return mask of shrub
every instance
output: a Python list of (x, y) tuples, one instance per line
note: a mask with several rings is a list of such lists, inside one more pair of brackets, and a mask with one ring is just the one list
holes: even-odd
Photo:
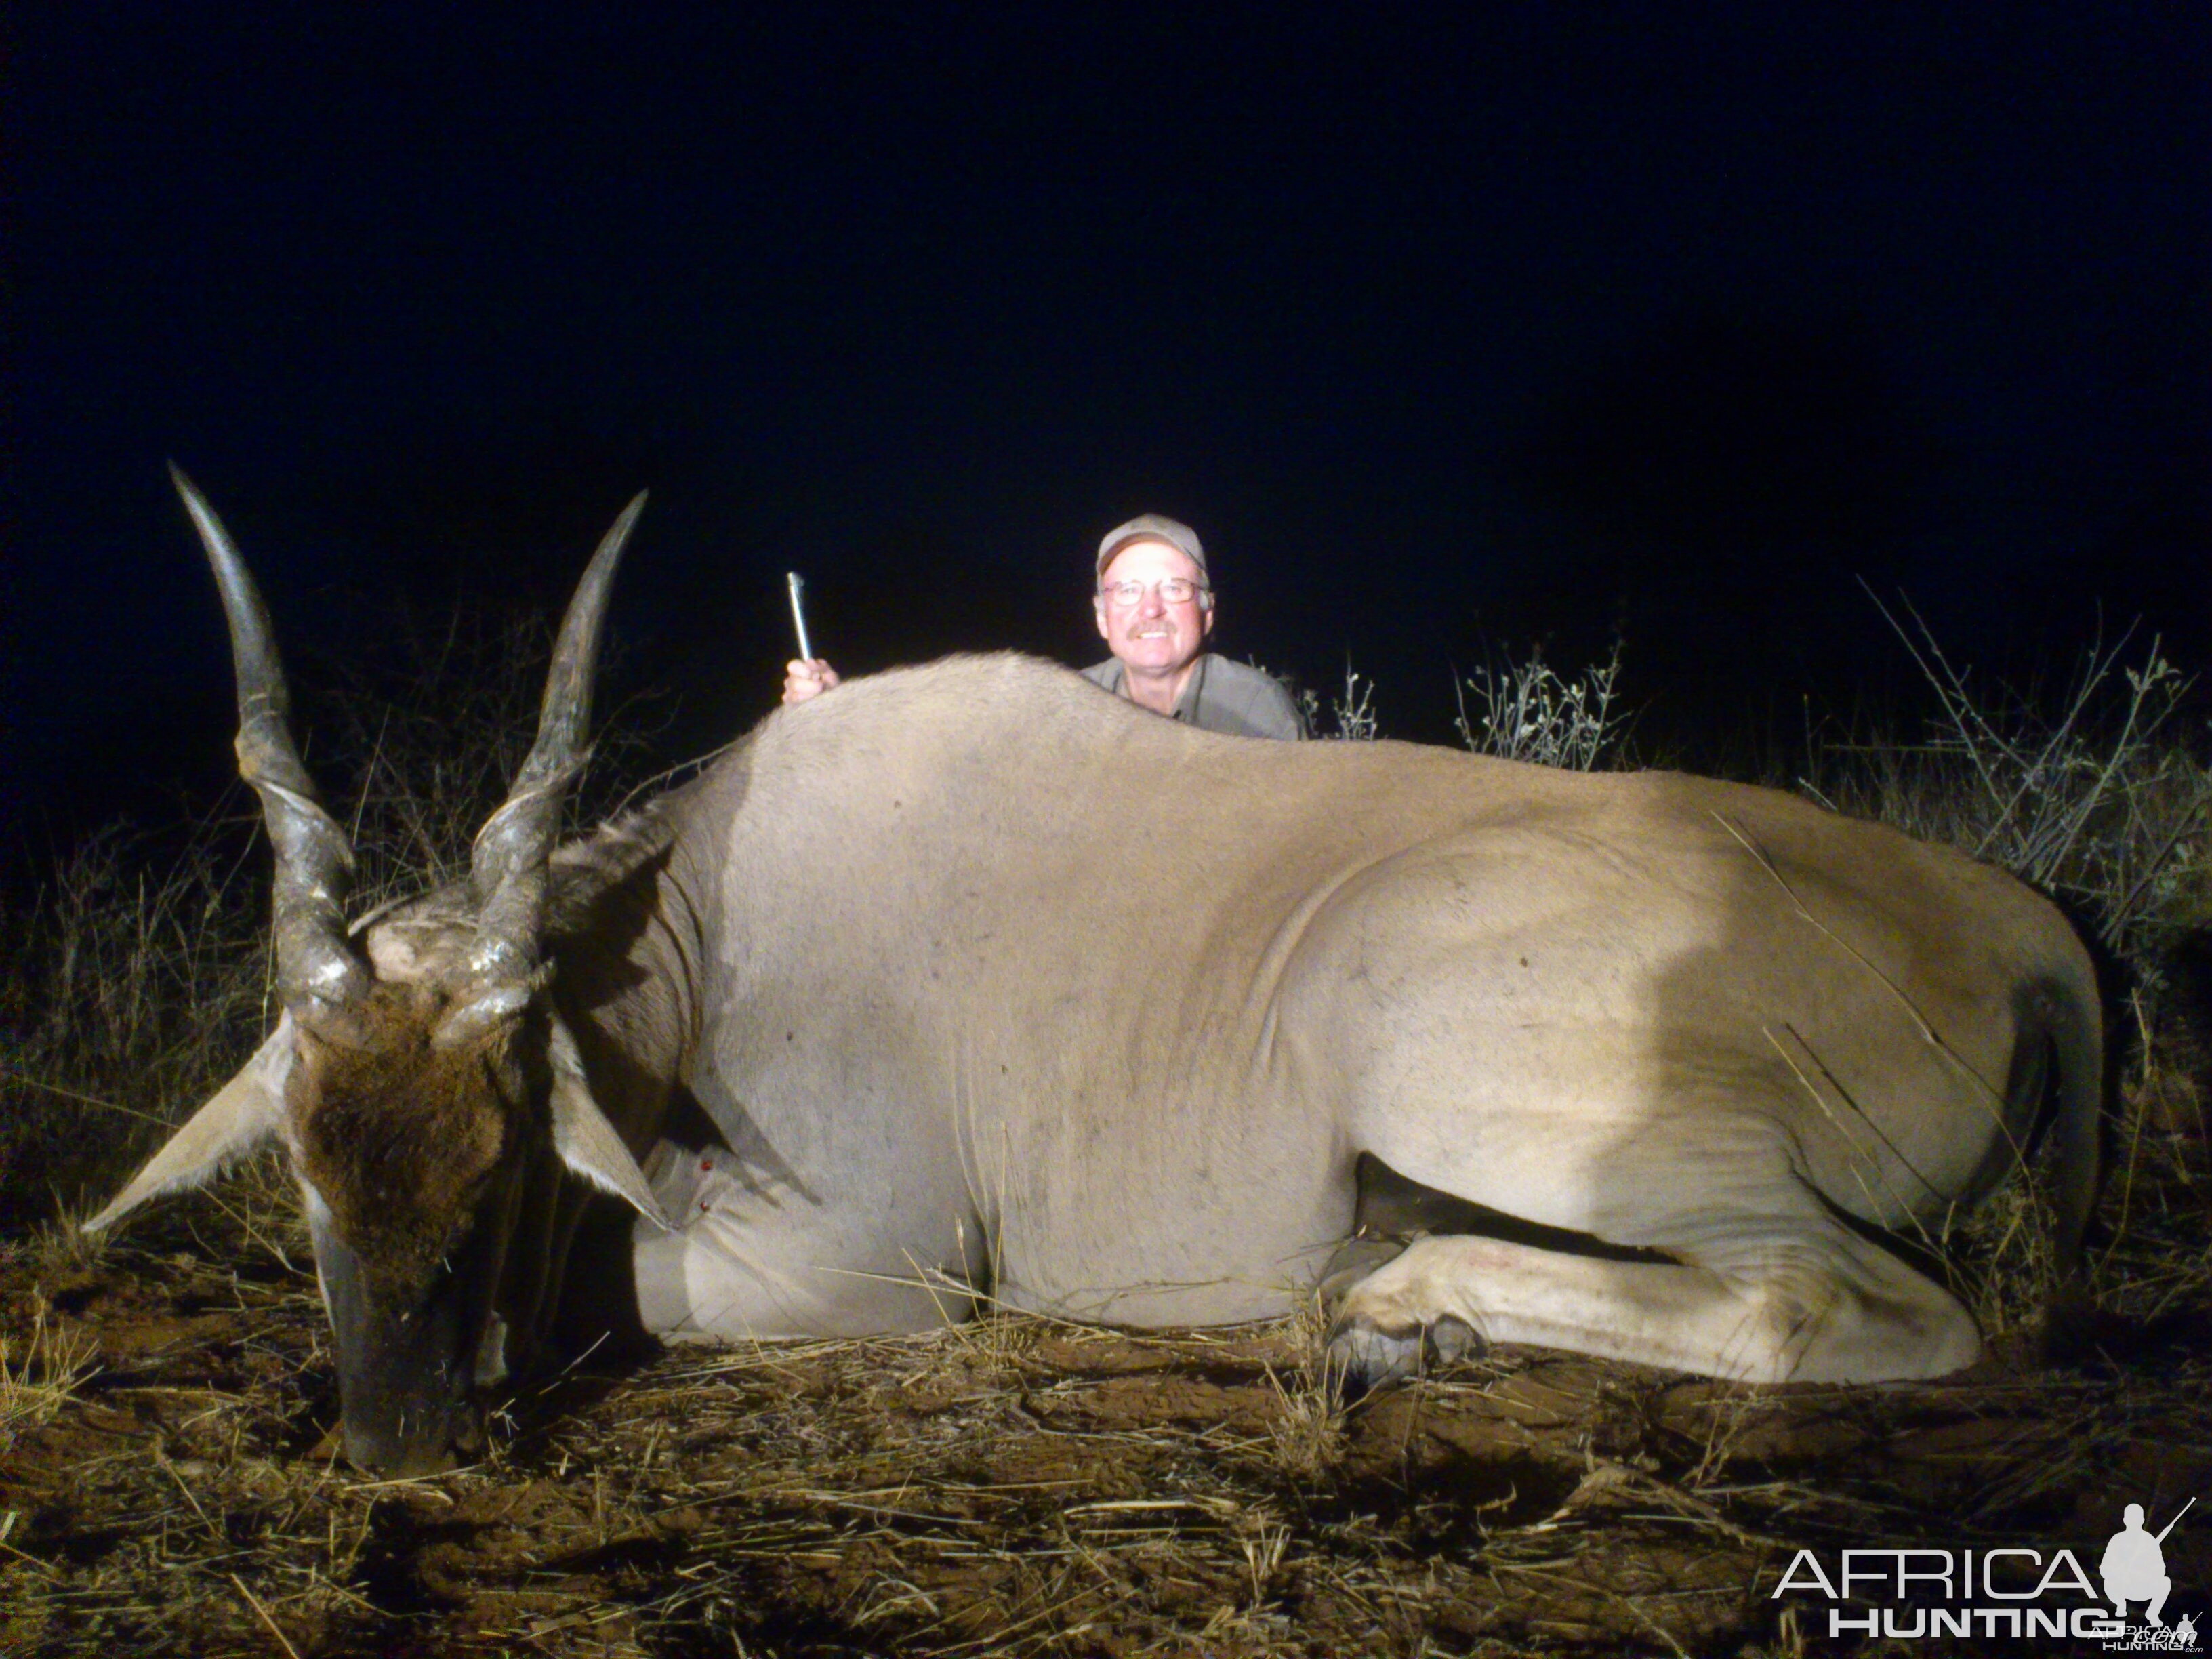
[(1316, 738), (1336, 740), (1371, 741), (1380, 737), (1379, 720), (1373, 706), (1374, 682), (1355, 672), (1346, 661), (1342, 694), (1332, 698), (1325, 710), (1318, 693), (1309, 688), (1299, 688), (1296, 695), (1310, 732)]
[(2133, 631), (2109, 647), (2094, 645), (2049, 714), (2033, 695), (1996, 684), (1984, 688), (1948, 659), (1921, 619), (1908, 609), (1911, 629), (1883, 610), (1937, 697), (1940, 712), (1918, 743), (1890, 739), (1832, 744), (1815, 751), (1799, 787), (1826, 805), (1893, 824), (1923, 839), (1948, 843), (2005, 868), (2067, 903), (2145, 983), (2156, 984), (2164, 957), (2184, 933), (2203, 925), (2207, 808), (2212, 808), (2212, 775), (2175, 735), (2175, 718), (2192, 683), (2165, 659), (2155, 637), (2142, 651), (2138, 666), (2125, 661)]
[[(1455, 727), (1470, 750), (1513, 760), (1585, 772), (1614, 765), (1626, 718), (1613, 707), (1622, 653), (1621, 643), (1617, 640), (1607, 663), (1571, 678), (1560, 675), (1544, 661), (1539, 647), (1524, 661), (1482, 666), (1455, 688), (1459, 705)], [(1471, 714), (1467, 698), (1470, 691), (1476, 700)]]

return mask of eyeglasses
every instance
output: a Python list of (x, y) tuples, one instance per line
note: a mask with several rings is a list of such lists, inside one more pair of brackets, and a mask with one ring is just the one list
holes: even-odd
[(1153, 584), (1127, 580), (1102, 586), (1099, 593), (1108, 603), (1118, 608), (1131, 608), (1140, 603), (1148, 590), (1157, 592), (1164, 605), (1184, 604), (1198, 595), (1210, 591), (1200, 583), (1182, 578), (1168, 578)]

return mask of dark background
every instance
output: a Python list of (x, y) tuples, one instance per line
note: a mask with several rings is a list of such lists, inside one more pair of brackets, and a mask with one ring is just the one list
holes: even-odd
[(654, 492), (616, 601), (623, 677), (681, 694), (667, 744), (707, 748), (766, 711), (790, 647), (781, 573), (808, 573), (817, 646), (848, 672), (1000, 644), (1091, 661), (1089, 550), (1106, 526), (1147, 508), (1188, 518), (1212, 550), (1224, 647), (1328, 690), (1349, 660), (1376, 681), (1386, 733), (1449, 740), (1454, 669), (1538, 640), (1572, 667), (1622, 630), (1645, 744), (1689, 759), (1801, 732), (1808, 694), (1831, 709), (1911, 697), (1911, 672), (1857, 582), (1908, 592), (1956, 654), (2008, 673), (2064, 667), (2093, 635), (2142, 614), (2187, 666), (2212, 658), (2212, 228), (2206, 7), (1474, 7), (1450, 21), (1382, 7), (766, 11), (155, 7), (93, 3), (13, 10), (7, 40), (5, 763), (16, 846), (52, 847), (114, 809), (220, 790), (230, 768), (228, 667), (216, 604), (162, 468), (173, 456), (210, 495), (264, 580), (293, 659), (375, 655), (395, 609), (554, 608), (629, 493)]

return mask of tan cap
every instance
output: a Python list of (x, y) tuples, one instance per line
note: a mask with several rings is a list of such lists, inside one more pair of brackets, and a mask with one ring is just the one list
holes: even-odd
[(1144, 514), (1127, 521), (1107, 533), (1099, 544), (1095, 575), (1100, 578), (1115, 556), (1128, 544), (1138, 540), (1158, 540), (1182, 550), (1200, 569), (1201, 576), (1210, 580), (1205, 553), (1198, 535), (1188, 526), (1163, 514)]

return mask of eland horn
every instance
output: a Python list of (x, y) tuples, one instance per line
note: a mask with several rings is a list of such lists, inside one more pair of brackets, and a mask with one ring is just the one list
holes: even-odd
[(354, 872), (354, 854), (348, 836), (323, 808), (289, 731), (289, 694), (264, 602), (221, 521), (187, 477), (172, 463), (170, 474), (203, 543), (221, 593), (233, 649), (240, 722), (235, 744), (240, 775), (258, 793), (276, 857), (274, 925), (280, 997), (303, 1023), (353, 1004), (369, 984), (368, 969), (346, 938), (343, 908)]
[(473, 842), (471, 878), (479, 908), (477, 942), (470, 963), (476, 994), (459, 1017), (469, 1024), (520, 1008), (535, 986), (550, 854), (555, 843), (565, 793), (587, 759), (591, 701), (609, 594), (623, 550), (647, 498), (642, 491), (633, 499), (603, 538), (571, 601), (554, 647), (535, 742), (503, 805), (487, 821)]

